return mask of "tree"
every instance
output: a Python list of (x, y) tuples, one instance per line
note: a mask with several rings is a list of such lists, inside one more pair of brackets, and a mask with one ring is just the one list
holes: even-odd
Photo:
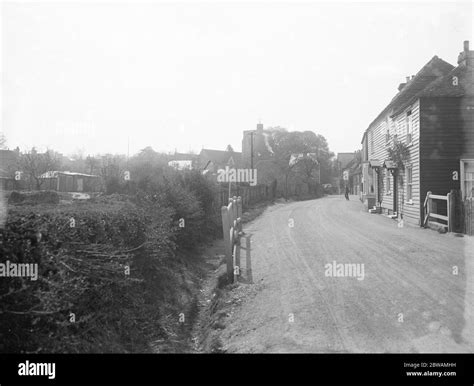
[(93, 156), (88, 155), (85, 160), (85, 163), (88, 173), (92, 175), (93, 174), (97, 171), (98, 171), (100, 164), (100, 160), (97, 158)]
[(229, 144), (230, 145), (227, 145), (226, 150), (227, 151), (225, 152), (234, 153), (234, 151), (233, 147)]
[[(288, 199), (288, 184), (289, 180), (292, 175), (297, 179), (303, 180), (308, 186), (308, 190), (312, 190), (311, 187), (315, 186), (317, 174), (316, 171), (321, 172), (321, 183), (330, 173), (331, 164), (330, 161), (334, 154), (329, 150), (326, 138), (311, 131), (297, 132), (289, 132), (282, 128), (278, 127), (277, 129), (270, 129), (271, 136), (270, 145), (273, 151), (273, 162), (279, 166), (279, 174), (284, 176), (285, 186), (285, 195)], [(300, 154), (303, 156), (296, 162), (290, 162), (293, 154)]]
[(44, 153), (38, 153), (34, 146), (30, 151), (21, 155), (20, 162), (21, 167), (29, 180), (31, 189), (33, 184), (37, 190), (40, 190), (44, 179), (40, 178), (41, 175), (49, 171), (54, 171), (59, 169), (61, 165), (58, 154), (51, 150), (48, 150)]
[(2, 133), (0, 133), (0, 149), (5, 149), (7, 148), (6, 143), (6, 138), (4, 134)]

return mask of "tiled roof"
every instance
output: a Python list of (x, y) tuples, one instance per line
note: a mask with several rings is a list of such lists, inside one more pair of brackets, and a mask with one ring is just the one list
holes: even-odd
[(448, 74), (433, 81), (426, 87), (411, 98), (403, 105), (402, 105), (392, 114), (395, 115), (402, 111), (407, 106), (412, 103), (417, 99), (423, 97), (453, 97), (474, 96), (474, 69), (464, 65), (463, 66), (459, 66), (451, 70)]
[(238, 164), (241, 162), (241, 157), (242, 153), (240, 152), (231, 152), (218, 150), (206, 149), (202, 149), (200, 154), (205, 153), (210, 160), (215, 164), (220, 164), (218, 165), (226, 164), (231, 156), (232, 156), (235, 163)]
[(338, 153), (337, 155), (337, 159), (340, 163), (341, 167), (341, 169), (345, 169), (350, 162), (354, 159), (354, 153), (352, 152), (350, 153)]
[(370, 124), (368, 129), (382, 117), (388, 114), (392, 115), (394, 111), (398, 111), (402, 106), (406, 106), (408, 101), (414, 100), (412, 98), (425, 88), (436, 79), (444, 76), (454, 69), (454, 66), (435, 56), (415, 75), (415, 77), (408, 82), (394, 97), (391, 101)]

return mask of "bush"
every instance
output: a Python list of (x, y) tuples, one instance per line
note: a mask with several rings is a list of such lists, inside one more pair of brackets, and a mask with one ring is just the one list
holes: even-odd
[[(5, 229), (0, 230), (0, 263), (8, 260), (12, 263), (38, 263), (38, 281), (32, 281), (28, 278), (3, 278), (0, 282), (0, 352), (112, 352), (147, 351), (147, 333), (160, 331), (161, 309), (157, 289), (163, 276), (161, 263), (173, 254), (174, 249), (171, 213), (167, 208), (141, 206), (124, 199), (120, 201), (116, 197), (99, 198), (100, 204), (82, 203), (60, 207), (43, 206), (32, 211), (26, 207), (16, 207), (9, 212)], [(130, 276), (125, 275), (125, 267), (130, 266)], [(75, 323), (71, 323), (72, 312), (76, 317)]]
[(21, 192), (13, 191), (10, 195), (8, 201), (9, 204), (27, 204), (31, 205), (44, 204), (58, 204), (60, 199), (58, 193), (55, 191), (43, 191)]

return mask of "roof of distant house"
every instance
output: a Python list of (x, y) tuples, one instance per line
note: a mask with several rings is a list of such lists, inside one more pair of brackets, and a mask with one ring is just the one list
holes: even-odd
[(97, 178), (100, 176), (75, 172), (63, 171), (48, 171), (39, 176), (39, 178), (55, 178), (59, 175), (77, 176), (84, 177), (92, 177)]
[(354, 159), (354, 153), (352, 152), (348, 153), (338, 153), (337, 155), (337, 159), (340, 163), (342, 169), (345, 169), (350, 162)]
[(225, 164), (227, 163), (231, 156), (236, 164), (237, 164), (241, 162), (242, 153), (240, 152), (233, 152), (217, 150), (207, 149), (202, 149), (200, 154), (201, 154), (205, 153), (210, 160), (215, 164), (221, 164), (219, 165)]

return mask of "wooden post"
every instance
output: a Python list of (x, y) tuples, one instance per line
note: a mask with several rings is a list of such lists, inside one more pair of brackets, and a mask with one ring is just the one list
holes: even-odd
[(231, 244), (230, 235), (230, 229), (228, 209), (227, 207), (223, 206), (221, 209), (222, 220), (223, 234), (224, 239), (225, 251), (227, 270), (227, 274), (229, 282), (232, 283), (233, 281), (233, 264)]
[(237, 199), (237, 218), (239, 219), (238, 232), (241, 232), (242, 230), (242, 198), (239, 196)]
[(429, 217), (432, 212), (432, 199), (430, 197), (432, 193), (430, 192), (432, 191), (428, 191), (427, 194), (427, 216), (428, 214), (427, 220), (427, 224), (429, 221)]
[[(238, 267), (238, 276), (240, 276), (241, 272), (240, 253), (240, 247), (239, 243), (235, 243), (237, 244), (234, 244), (234, 250), (235, 264), (234, 268), (237, 267)], [(235, 279), (235, 274), (234, 276), (234, 281)]]
[(246, 271), (248, 283), (251, 284), (253, 281), (252, 273), (251, 260), (251, 243), (250, 236), (247, 236), (246, 239)]
[(237, 211), (238, 210), (237, 205), (237, 197), (235, 196), (233, 196), (233, 218), (234, 222), (236, 220), (238, 216)]
[(455, 229), (455, 206), (456, 202), (455, 201), (456, 197), (455, 192), (456, 191), (452, 190), (448, 193), (447, 198), (448, 198), (447, 202), (447, 206), (448, 226), (448, 232), (453, 232)]

